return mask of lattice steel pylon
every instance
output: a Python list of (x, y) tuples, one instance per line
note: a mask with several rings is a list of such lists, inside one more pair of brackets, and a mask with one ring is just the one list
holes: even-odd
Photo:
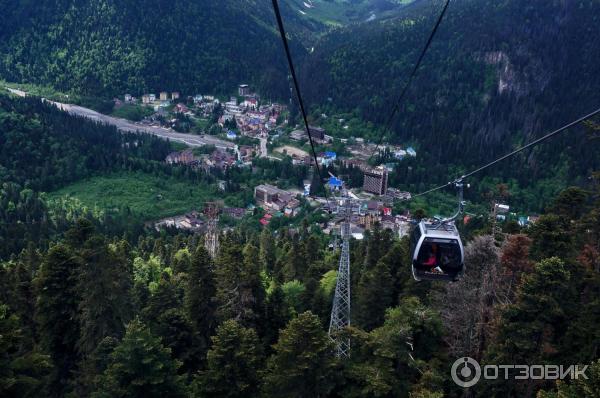
[(342, 330), (350, 325), (350, 309), (351, 305), (350, 282), (350, 230), (351, 202), (348, 196), (344, 195), (342, 206), (344, 220), (341, 227), (342, 247), (339, 265), (336, 285), (330, 321), (329, 332), (329, 337), (334, 341), (336, 348), (336, 356), (341, 357), (350, 357), (350, 337), (338, 335)]
[(205, 215), (207, 219), (207, 229), (205, 237), (205, 247), (211, 257), (214, 259), (218, 253), (219, 243), (218, 223), (219, 207), (217, 203), (213, 202), (207, 202), (205, 208)]

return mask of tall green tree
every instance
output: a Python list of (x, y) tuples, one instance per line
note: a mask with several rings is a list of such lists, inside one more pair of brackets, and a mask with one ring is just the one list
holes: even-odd
[(52, 367), (50, 357), (42, 354), (37, 350), (24, 349), (27, 345), (26, 338), (23, 334), (23, 328), (17, 315), (11, 313), (8, 307), (0, 302), (0, 396), (9, 398), (26, 397), (38, 397), (46, 393), (45, 388), (46, 378)]
[(213, 344), (207, 355), (207, 369), (202, 373), (200, 383), (201, 396), (210, 397), (221, 397), (234, 398), (253, 397), (258, 395), (259, 389), (261, 369), (263, 365), (263, 358), (259, 341), (256, 332), (252, 329), (245, 328), (234, 320), (228, 320), (219, 326), (216, 335), (212, 337)]
[(263, 387), (267, 397), (324, 397), (331, 392), (335, 385), (335, 372), (336, 362), (333, 355), (331, 341), (323, 329), (321, 323), (317, 317), (308, 311), (301, 314), (290, 322), (286, 328), (280, 334), (278, 342), (274, 347), (275, 353), (268, 359), (268, 372), (265, 377)]
[(98, 345), (101, 340), (108, 336), (121, 338), (124, 332), (125, 326), (132, 317), (131, 299), (129, 294), (132, 284), (132, 270), (128, 255), (129, 246), (125, 241), (108, 245), (102, 236), (96, 235), (87, 241), (84, 248), (81, 252), (82, 265), (77, 289), (81, 298), (78, 308), (81, 335), (78, 341), (78, 349), (84, 357), (90, 354)]
[(285, 295), (280, 285), (275, 285), (270, 292), (267, 298), (266, 303), (265, 325), (264, 340), (268, 348), (277, 341), (279, 335), (279, 331), (285, 327), (290, 317), (288, 307), (285, 301)]
[(426, 306), (416, 297), (406, 297), (401, 301), (399, 306), (387, 309), (384, 324), (369, 333), (353, 328), (349, 332), (352, 339), (352, 356), (344, 365), (344, 374), (347, 381), (341, 385), (340, 396), (351, 397), (378, 397), (419, 396), (416, 392), (423, 393), (428, 392), (437, 397), (442, 390), (443, 381), (440, 376), (439, 359), (443, 344), (441, 339), (443, 332), (442, 324), (439, 314)]
[(271, 231), (266, 228), (261, 231), (260, 237), (260, 258), (262, 269), (266, 270), (269, 274), (272, 273), (275, 267), (276, 257), (276, 252), (275, 241)]
[(600, 359), (591, 364), (585, 373), (586, 377), (582, 377), (569, 383), (565, 381), (556, 381), (556, 391), (540, 391), (537, 396), (539, 398), (594, 398), (600, 396)]
[[(536, 264), (531, 274), (524, 276), (513, 303), (505, 308), (501, 315), (496, 339), (489, 347), (487, 359), (490, 363), (530, 364), (565, 363), (567, 353), (562, 348), (564, 334), (568, 330), (574, 310), (577, 306), (577, 294), (574, 287), (572, 274), (563, 261), (557, 258), (548, 258)], [(520, 384), (514, 383), (494, 387), (499, 388), (499, 394), (517, 394), (531, 396), (537, 381), (528, 380)]]
[(539, 261), (544, 258), (556, 257), (564, 259), (568, 258), (572, 254), (573, 248), (573, 237), (571, 231), (570, 221), (563, 217), (553, 214), (547, 214), (540, 217), (538, 221), (529, 229), (529, 236), (534, 240), (531, 249), (531, 254), (534, 259)]
[(386, 309), (394, 304), (394, 280), (392, 270), (390, 269), (389, 258), (384, 259), (382, 258), (373, 268), (364, 270), (355, 293), (354, 317), (357, 325), (366, 330), (369, 331), (383, 323)]
[(49, 250), (43, 261), (35, 282), (37, 292), (36, 311), (36, 318), (38, 323), (42, 346), (50, 355), (54, 364), (51, 390), (53, 394), (61, 395), (79, 358), (76, 347), (80, 334), (79, 314), (78, 309), (80, 298), (76, 288), (79, 272), (81, 268), (81, 260), (72, 248), (60, 242)]
[(159, 338), (154, 336), (150, 331), (138, 318), (128, 324), (124, 338), (117, 346), (111, 355), (110, 362), (107, 368), (102, 375), (99, 383), (100, 389), (91, 396), (96, 398), (121, 397), (185, 397), (186, 390), (181, 377), (177, 375), (177, 370), (181, 364), (171, 358), (171, 351), (163, 346)]
[(216, 298), (218, 303), (217, 314), (220, 320), (234, 319), (240, 321), (244, 326), (255, 327), (260, 317), (264, 312), (264, 289), (262, 285), (258, 260), (258, 250), (253, 244), (247, 244), (244, 248), (240, 243), (236, 242), (233, 236), (227, 236), (222, 243), (222, 248), (215, 263)]
[(206, 249), (200, 244), (191, 259), (185, 291), (184, 302), (186, 314), (192, 323), (194, 329), (199, 336), (202, 352), (206, 352), (210, 344), (210, 339), (215, 327), (215, 304), (214, 300), (215, 292), (215, 285), (212, 270), (212, 261)]

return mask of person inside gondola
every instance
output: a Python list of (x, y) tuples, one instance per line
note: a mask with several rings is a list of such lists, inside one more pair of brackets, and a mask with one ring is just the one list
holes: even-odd
[(432, 244), (426, 261), (425, 261), (421, 264), (425, 267), (430, 268), (430, 272), (435, 273), (443, 273), (443, 270), (439, 267), (437, 259), (437, 254), (438, 248), (437, 244)]
[(432, 268), (436, 266), (437, 264), (437, 246), (436, 244), (432, 244), (429, 251), (427, 258), (422, 264), (424, 266)]

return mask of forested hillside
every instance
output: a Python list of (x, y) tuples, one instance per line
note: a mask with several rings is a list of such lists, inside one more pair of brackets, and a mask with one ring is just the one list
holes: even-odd
[(467, 274), (456, 284), (414, 283), (410, 271), (407, 239), (398, 241), (392, 234), (377, 227), (362, 241), (351, 241), (352, 297), (351, 358), (338, 360), (326, 333), (339, 251), (330, 252), (320, 229), (305, 223), (300, 229), (256, 232), (240, 228), (223, 235), (220, 253), (211, 261), (198, 235), (144, 235), (135, 243), (97, 232), (89, 221), (81, 219), (50, 249), (38, 249), (34, 243), (0, 267), (0, 396), (58, 397), (62, 396), (127, 397), (189, 396), (206, 397), (459, 397), (464, 392), (449, 379), (451, 363), (466, 355), (485, 363), (512, 364), (588, 364), (587, 379), (557, 384), (552, 380), (483, 381), (469, 390), (473, 396), (532, 397), (540, 390), (543, 397), (593, 398), (598, 396), (600, 324), (599, 213), (598, 192), (587, 193), (576, 187), (563, 192), (527, 234), (505, 235), (501, 243), (490, 236), (478, 236), (466, 246)]
[[(0, 397), (27, 397), (390, 398), (494, 397), (535, 398), (600, 398), (600, 124), (596, 118), (465, 182), (474, 184), (466, 193), (468, 213), (456, 221), (464, 247), (464, 276), (452, 283), (413, 280), (409, 237), (399, 230), (456, 204), (437, 191), (429, 208), (421, 197), (389, 204), (366, 198), (358, 233), (349, 238), (351, 321), (340, 333), (350, 341), (350, 356), (339, 358), (328, 330), (341, 253), (335, 231), (342, 224), (323, 198), (298, 197), (297, 214), (286, 218), (283, 208), (267, 206), (254, 198), (256, 185), (270, 183), (296, 194), (312, 176), (311, 192), (324, 196), (318, 173), (288, 156), (274, 159), (273, 152), (217, 170), (164, 162), (173, 145), (150, 135), (123, 133), (112, 127), (68, 114), (38, 98), (0, 95)], [(397, 162), (389, 184), (415, 193), (456, 176), (600, 106), (600, 0), (454, 0), (385, 142), (413, 145), (419, 154)], [(0, 79), (36, 83), (94, 99), (159, 90), (226, 94), (242, 82), (251, 83), (263, 97), (288, 98), (288, 73), (269, 1), (259, 0), (40, 0), (0, 0)], [(442, 4), (436, 1), (364, 0), (314, 0), (324, 8), (311, 17), (297, 12), (300, 1), (281, 1), (312, 123), (322, 124), (345, 112), (373, 130), (386, 119)], [(222, 214), (218, 226), (219, 248), (213, 257), (206, 251), (205, 234), (174, 228), (157, 229), (148, 217), (160, 214), (152, 201), (168, 201), (175, 196), (193, 198), (196, 209), (217, 198), (244, 216), (240, 221)], [(451, 366), (467, 356), (484, 365), (586, 366), (585, 378), (560, 380), (531, 377), (519, 380), (517, 370), (463, 389), (452, 379)], [(488, 202), (501, 198), (515, 208), (537, 211), (522, 224), (488, 215)], [(352, 188), (363, 185), (362, 169), (337, 162), (321, 169), (344, 178)], [(142, 201), (145, 217), (110, 198), (97, 207), (95, 197), (113, 189)], [(298, 115), (292, 104), (289, 126), (273, 129), (271, 136), (285, 136)], [(63, 195), (91, 187), (86, 204)], [(386, 18), (360, 22), (373, 6)], [(342, 9), (355, 11), (344, 15), (327, 14)], [(328, 31), (331, 20), (344, 25)], [(156, 181), (170, 196), (153, 189)], [(389, 152), (374, 160), (387, 163)], [(185, 202), (176, 212), (192, 210)]]
[(401, 10), (404, 5), (412, 3), (415, 0), (312, 0), (308, 1), (298, 0), (284, 0), (284, 4), (289, 4), (290, 8), (294, 11), (308, 19), (312, 19), (331, 26), (342, 26), (353, 23), (360, 23), (378, 19), (393, 17)]
[[(513, 1), (464, 0), (453, 1), (425, 60), (402, 105), (386, 142), (413, 142), (418, 145), (422, 173), (407, 173), (403, 181), (409, 183), (422, 182), (426, 173), (430, 182), (446, 182), (448, 166), (480, 164), (591, 111), (600, 106), (600, 65), (596, 60), (600, 47), (600, 2), (584, 0), (552, 1)], [(334, 30), (316, 45), (314, 53), (306, 57), (301, 79), (309, 104), (319, 108), (314, 114), (331, 114), (340, 109), (358, 109), (365, 118), (381, 123), (385, 122), (425, 42), (442, 7), (441, 3), (422, 0), (404, 8), (401, 17)], [(494, 175), (518, 178), (522, 185), (566, 171), (570, 180), (598, 167), (597, 147), (590, 148), (581, 130), (573, 130), (564, 136), (525, 155), (518, 161), (519, 168), (508, 162), (493, 171)]]
[[(176, 175), (190, 183), (197, 183), (209, 177), (180, 168), (168, 167), (161, 162), (170, 150), (169, 142), (148, 135), (122, 134), (113, 127), (97, 124), (84, 119), (72, 116), (34, 98), (18, 99), (0, 95), (0, 258), (7, 258), (31, 244), (46, 245), (51, 238), (63, 232), (77, 218), (85, 215), (91, 217), (90, 210), (68, 203), (49, 209), (42, 193), (56, 189), (85, 178), (123, 170), (144, 172), (166, 179)], [(103, 214), (102, 220), (93, 220), (103, 224), (103, 230), (115, 232), (139, 231), (139, 227), (129, 209), (118, 209), (117, 214)]]
[[(0, 77), (10, 81), (50, 85), (65, 92), (71, 90), (81, 95), (108, 96), (121, 95), (126, 92), (138, 95), (148, 91), (179, 91), (189, 94), (212, 92), (227, 93), (240, 82), (253, 83), (264, 95), (281, 96), (287, 92), (287, 74), (281, 53), (280, 40), (274, 28), (274, 18), (269, 2), (251, 0), (201, 1), (179, 0), (170, 1), (154, 0), (141, 3), (130, 0), (74, 1), (66, 0), (36, 2), (3, 0), (0, 5), (3, 11), (0, 16)], [(307, 37), (311, 31), (321, 29), (318, 23), (301, 20), (295, 11), (286, 19), (294, 31)], [(297, 47), (296, 52), (301, 56), (303, 48)]]

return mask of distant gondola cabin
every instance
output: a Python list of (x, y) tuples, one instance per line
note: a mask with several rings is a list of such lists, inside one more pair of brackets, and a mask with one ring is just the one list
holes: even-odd
[(421, 221), (413, 230), (411, 237), (412, 270), (414, 279), (418, 281), (423, 280), (430, 280), (457, 281), (464, 272), (464, 249), (457, 229), (454, 222), (429, 222)]

